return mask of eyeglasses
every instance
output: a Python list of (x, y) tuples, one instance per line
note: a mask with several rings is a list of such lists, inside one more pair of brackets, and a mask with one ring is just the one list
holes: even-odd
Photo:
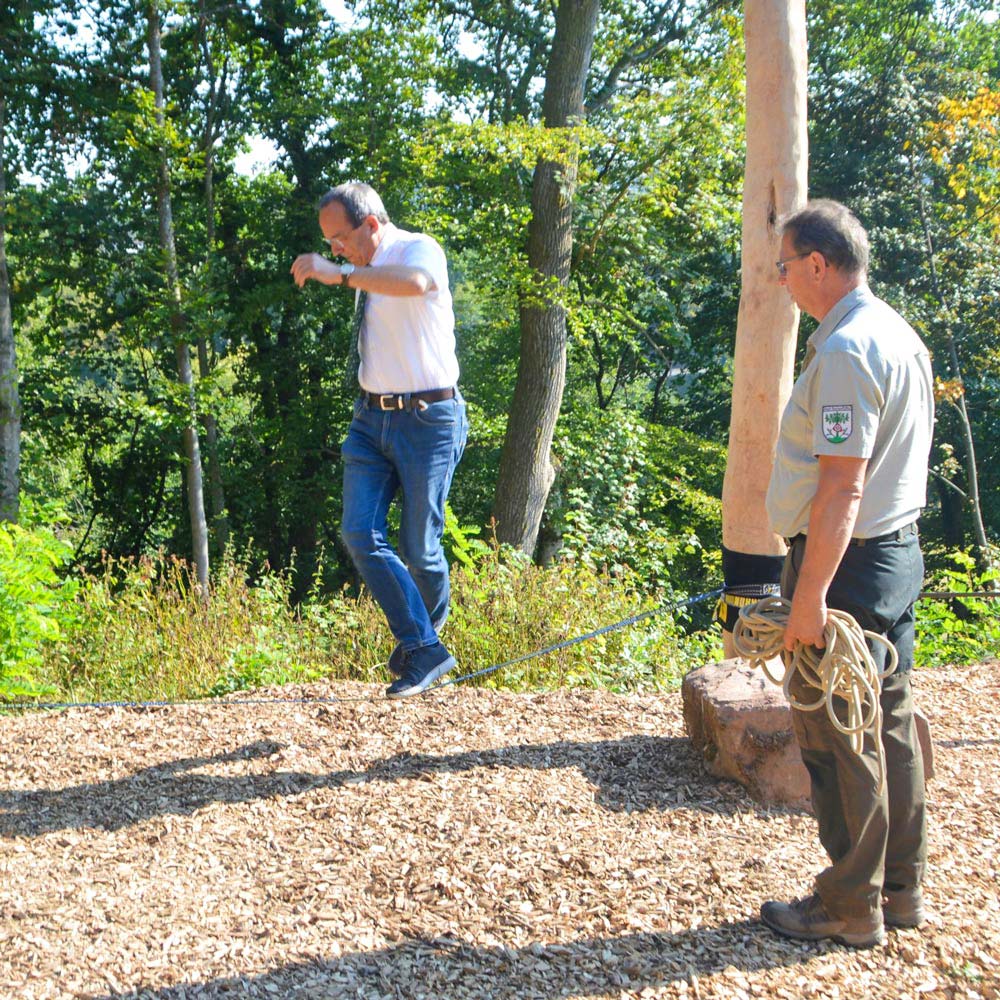
[(779, 260), (775, 262), (778, 271), (779, 277), (783, 278), (787, 276), (787, 263), (809, 256), (809, 255), (815, 251), (810, 250)]
[(335, 252), (337, 247), (343, 247), (345, 239), (360, 228), (366, 220), (362, 220), (362, 222), (351, 228), (348, 232), (336, 237), (322, 237), (323, 241), (328, 244), (331, 250)]

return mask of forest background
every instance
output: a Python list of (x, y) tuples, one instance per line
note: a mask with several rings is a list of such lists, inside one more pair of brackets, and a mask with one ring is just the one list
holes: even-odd
[[(397, 225), (436, 236), (448, 255), (471, 437), (452, 492), (446, 543), (456, 571), (447, 640), (465, 669), (481, 668), (624, 617), (721, 586), (721, 499), (739, 294), (744, 75), (741, 6), (725, 2), (610, 0), (359, 0), (326, 7), (317, 0), (159, 2), (2, 0), (0, 35), (0, 508), (0, 682), (7, 697), (193, 697), (319, 675), (379, 679), (392, 641), (377, 610), (359, 590), (338, 534), (341, 487), (338, 451), (351, 408), (342, 377), (353, 299), (326, 287), (295, 288), (288, 269), (297, 253), (322, 249), (315, 204), (326, 188), (350, 178), (373, 184)], [(1000, 529), (1000, 350), (1000, 29), (994, 5), (976, 0), (817, 0), (808, 4), (810, 193), (851, 204), (872, 235), (872, 286), (913, 324), (933, 352), (939, 394), (928, 508), (921, 523), (932, 588), (975, 591), (992, 582), (992, 539)], [(509, 669), (488, 681), (512, 686), (597, 682), (617, 689), (668, 685), (721, 646), (706, 602)], [(540, 498), (538, 530), (508, 537), (491, 516), (547, 458), (503, 451), (513, 421), (530, 433), (542, 410), (513, 405), (520, 357), (534, 359), (521, 378), (551, 387), (554, 373), (536, 362), (539, 335), (566, 355), (566, 389), (555, 401), (551, 489)], [(919, 604), (922, 665), (993, 655), (1000, 625), (991, 601), (922, 600)], [(538, 279), (539, 244), (572, 211), (567, 272)], [(573, 116), (565, 53), (589, 43), (580, 116)]]

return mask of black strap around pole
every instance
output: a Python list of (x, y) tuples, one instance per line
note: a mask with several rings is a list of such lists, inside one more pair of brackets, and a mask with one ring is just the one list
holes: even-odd
[(715, 616), (725, 631), (732, 632), (741, 608), (754, 603), (764, 597), (780, 594), (780, 578), (785, 556), (752, 554), (734, 551), (722, 546), (722, 559), (724, 588), (715, 611)]

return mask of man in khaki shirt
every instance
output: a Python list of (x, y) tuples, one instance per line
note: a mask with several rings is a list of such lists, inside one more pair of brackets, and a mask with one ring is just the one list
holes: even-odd
[[(790, 650), (798, 642), (822, 648), (828, 607), (850, 612), (863, 628), (887, 635), (899, 652), (898, 670), (883, 680), (881, 700), (886, 768), (886, 786), (879, 792), (876, 748), (867, 737), (863, 755), (855, 754), (824, 711), (793, 711), (793, 726), (809, 775), (820, 838), (832, 863), (815, 878), (815, 892), (793, 903), (767, 902), (760, 911), (763, 922), (782, 935), (807, 940), (831, 939), (863, 948), (884, 942), (884, 926), (918, 926), (924, 918), (921, 884), (927, 859), (923, 767), (915, 728), (910, 687), (914, 642), (914, 607), (924, 572), (915, 522), (924, 503), (933, 418), (932, 378), (928, 351), (906, 322), (867, 288), (868, 239), (858, 220), (842, 204), (816, 200), (784, 221), (778, 276), (797, 305), (821, 324), (809, 340), (804, 366), (783, 415), (767, 503), (772, 528), (790, 543), (780, 586), (792, 603), (783, 643)], [(797, 677), (790, 693), (803, 704), (815, 700)]]

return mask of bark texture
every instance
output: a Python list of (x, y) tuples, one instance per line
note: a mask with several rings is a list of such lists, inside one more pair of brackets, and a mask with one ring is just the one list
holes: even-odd
[[(205, 122), (203, 138), (205, 160), (204, 187), (206, 222), (207, 270), (210, 281), (213, 273), (211, 263), (216, 243), (214, 184), (214, 159), (215, 143), (218, 137), (218, 113), (225, 90), (224, 80), (219, 78), (208, 37), (208, 15), (205, 0), (201, 1), (199, 8), (199, 40), (209, 90), (205, 98)], [(229, 538), (229, 521), (226, 507), (218, 440), (218, 423), (214, 412), (206, 411), (202, 415), (205, 432), (209, 489), (216, 553), (220, 558), (225, 554)], [(213, 366), (206, 337), (201, 333), (197, 339), (197, 352), (200, 376), (207, 379), (212, 374)]]
[(6, 179), (4, 165), (5, 143), (5, 116), (6, 108), (4, 95), (0, 92), (0, 520), (17, 522), (19, 514), (19, 483), (21, 415), (18, 382), (18, 371), (13, 326), (9, 278), (6, 254)]
[[(550, 449), (564, 390), (566, 367), (566, 319), (562, 296), (569, 277), (573, 242), (572, 206), (577, 176), (577, 157), (572, 152), (563, 163), (541, 158), (535, 168), (532, 189), (532, 216), (528, 237), (528, 260), (535, 279), (534, 287), (524, 293), (520, 315), (521, 332), (519, 366), (500, 465), (494, 511), (498, 539), (532, 554), (536, 545), (542, 514), (554, 477)], [(599, 0), (562, 0), (557, 11), (556, 25), (546, 76), (543, 111), (546, 128), (567, 128), (581, 123), (584, 113), (584, 92), (600, 5)]]
[(784, 552), (784, 543), (771, 532), (764, 507), (782, 412), (791, 390), (799, 312), (777, 279), (775, 263), (779, 256), (780, 237), (776, 225), (781, 216), (804, 205), (807, 195), (808, 141), (806, 127), (806, 29), (804, 0), (745, 0), (747, 152), (743, 204), (741, 295), (736, 336), (734, 380), (727, 465), (723, 488), (723, 544), (730, 550), (756, 555), (778, 555)]
[[(198, 579), (203, 594), (207, 599), (209, 584), (209, 563), (208, 532), (204, 506), (202, 465), (197, 427), (197, 411), (189, 344), (184, 337), (182, 305), (172, 215), (169, 169), (165, 150), (161, 150), (157, 197), (160, 242), (164, 255), (171, 316), (171, 333), (174, 340), (178, 380), (185, 389), (189, 418), (183, 433), (186, 483), (194, 562)], [(164, 92), (161, 57), (159, 15), (154, 3), (147, 8), (147, 35), (150, 63), (150, 77), (155, 99), (157, 125), (162, 128), (164, 121)]]

